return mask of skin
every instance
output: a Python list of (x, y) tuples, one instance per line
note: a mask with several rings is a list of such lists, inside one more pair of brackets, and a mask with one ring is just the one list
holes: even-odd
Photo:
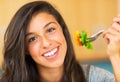
[[(31, 20), (27, 29), (26, 36), (26, 41), (28, 45), (28, 51), (31, 56), (36, 63), (40, 76), (43, 82), (48, 82), (46, 81), (53, 82), (57, 82), (61, 79), (63, 71), (63, 65), (66, 54), (67, 46), (65, 38), (63, 34), (62, 28), (61, 27), (53, 16), (49, 14), (44, 12), (45, 13), (38, 13), (38, 14), (33, 16)], [(53, 53), (53, 56), (47, 57), (44, 56), (50, 53)]]
[(109, 28), (103, 33), (103, 37), (108, 45), (107, 48), (107, 53), (111, 62), (114, 72), (115, 78), (116, 78), (116, 82), (120, 82), (120, 69), (119, 71), (120, 67), (120, 16), (118, 16), (114, 18), (113, 21), (113, 22), (110, 28)]

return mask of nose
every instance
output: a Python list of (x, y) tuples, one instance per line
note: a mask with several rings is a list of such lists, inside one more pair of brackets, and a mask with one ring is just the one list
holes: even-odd
[(42, 47), (45, 49), (51, 46), (52, 43), (51, 42), (50, 38), (44, 36), (43, 38), (42, 36)]

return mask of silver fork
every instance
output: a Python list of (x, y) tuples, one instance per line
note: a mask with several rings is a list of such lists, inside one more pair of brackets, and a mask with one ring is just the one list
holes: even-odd
[(90, 37), (88, 38), (90, 41), (91, 42), (95, 41), (98, 37), (99, 36), (106, 30), (103, 29), (101, 30), (100, 30), (94, 34)]

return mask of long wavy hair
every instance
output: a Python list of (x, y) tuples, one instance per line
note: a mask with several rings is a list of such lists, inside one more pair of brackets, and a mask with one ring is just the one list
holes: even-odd
[(40, 76), (39, 76), (35, 61), (32, 59), (30, 55), (27, 55), (26, 51), (27, 49), (25, 40), (25, 36), (26, 30), (31, 19), (33, 15), (40, 13), (45, 12), (54, 16), (58, 23), (61, 25), (63, 32), (65, 38), (67, 43), (67, 51), (64, 63), (64, 71), (62, 79), (61, 77), (61, 82), (86, 82), (84, 74), (82, 70), (82, 68), (77, 61), (75, 57), (75, 53), (73, 47), (73, 46), (67, 26), (64, 21), (62, 17), (58, 11), (49, 3), (45, 1), (35, 1), (26, 4), (19, 9), (14, 16), (9, 24), (4, 37), (4, 55), (3, 72), (2, 76), (0, 80), (0, 82), (40, 82)]

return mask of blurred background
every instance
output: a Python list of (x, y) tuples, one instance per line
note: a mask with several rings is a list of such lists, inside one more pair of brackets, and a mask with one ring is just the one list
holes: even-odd
[[(111, 25), (112, 21), (113, 18), (119, 14), (120, 10), (119, 8), (120, 0), (46, 0), (53, 4), (53, 5), (62, 15), (65, 21), (68, 26), (69, 30), (71, 34), (72, 40), (73, 41), (76, 54), (77, 59), (82, 63), (85, 63), (95, 65), (101, 67), (110, 71), (111, 72), (113, 72), (112, 69), (111, 65), (107, 57), (106, 50), (106, 44), (102, 37), (99, 37), (96, 41), (92, 43), (93, 47), (93, 50), (89, 50), (85, 47), (80, 47), (76, 45), (74, 37), (74, 34), (76, 30), (82, 31), (83, 30), (87, 31), (88, 35), (89, 36), (101, 29), (107, 29)], [(0, 68), (3, 60), (2, 56), (3, 38), (5, 30), (7, 27), (11, 19), (15, 13), (20, 7), (26, 3), (33, 1), (37, 1), (35, 0), (0, 0), (0, 39)]]

